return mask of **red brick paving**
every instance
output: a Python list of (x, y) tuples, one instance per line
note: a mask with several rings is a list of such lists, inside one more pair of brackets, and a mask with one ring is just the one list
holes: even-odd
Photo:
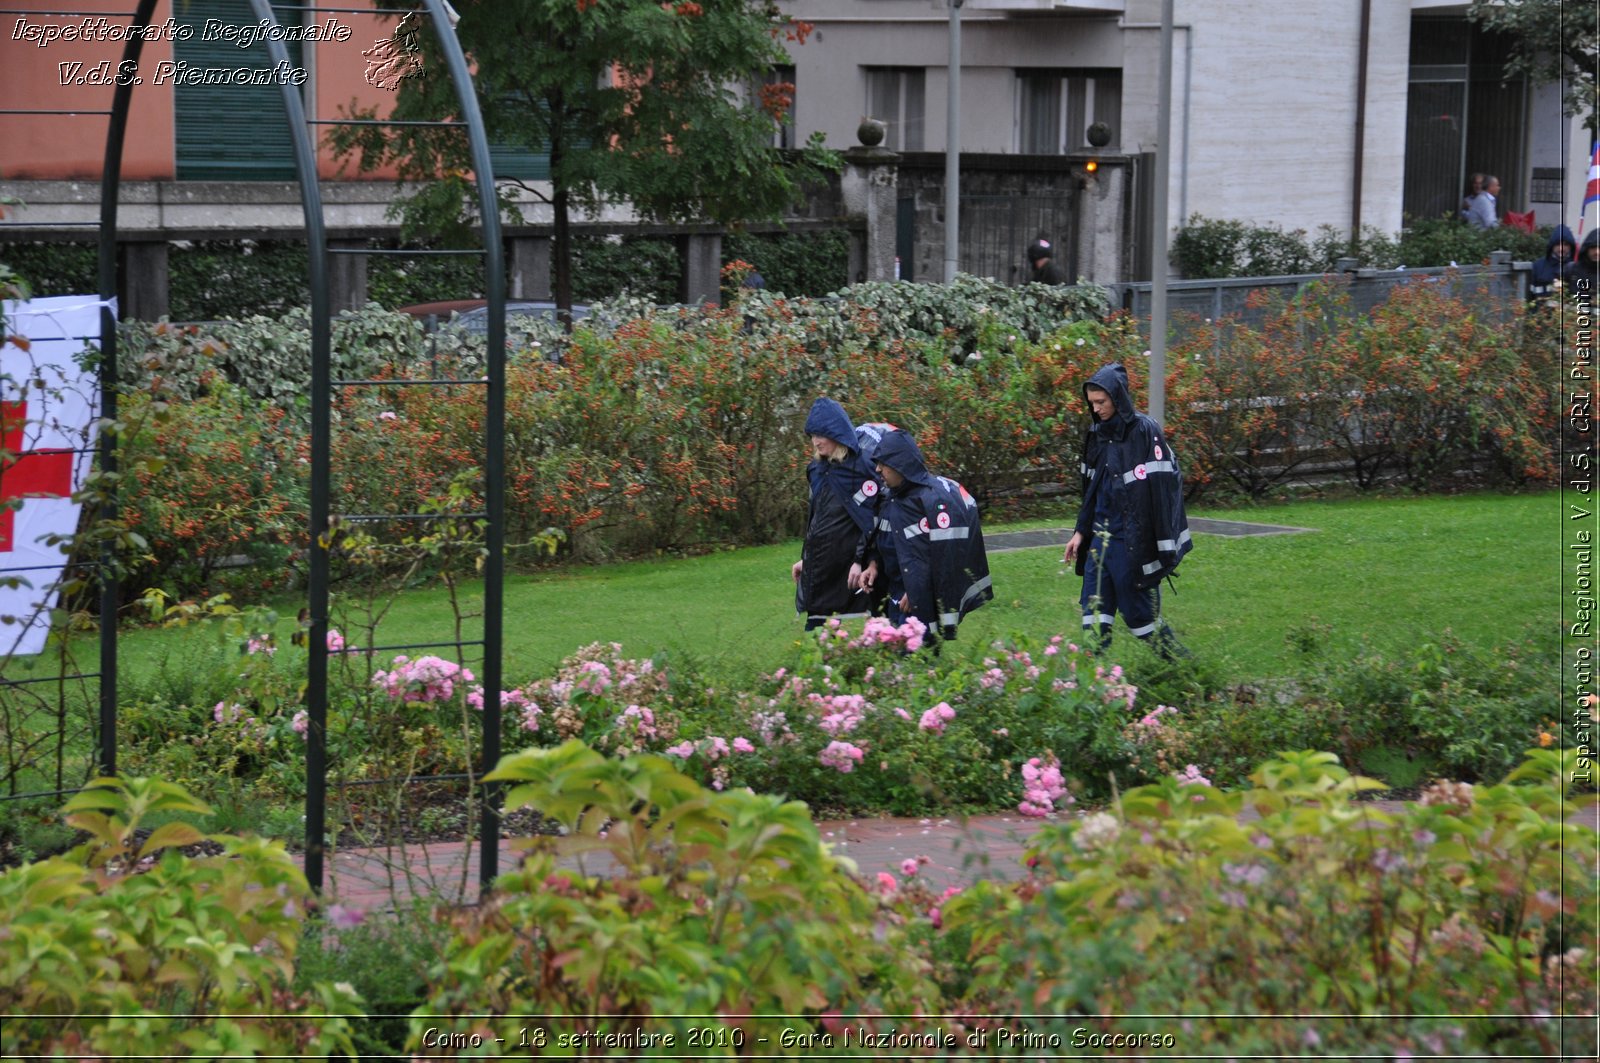
[[(870, 880), (879, 872), (899, 873), (902, 860), (928, 857), (918, 874), (936, 889), (988, 879), (1014, 879), (1023, 875), (1022, 856), (1029, 837), (1049, 820), (1026, 819), (1018, 815), (986, 815), (962, 819), (866, 818), (818, 823), (819, 832), (836, 854), (853, 861), (860, 876)], [(478, 894), (476, 846), (465, 842), (440, 842), (383, 849), (338, 850), (327, 863), (324, 895), (328, 903), (366, 912), (403, 908), (410, 897), (434, 898), (449, 903), (475, 903)], [(562, 863), (588, 874), (606, 874), (612, 865), (603, 854), (589, 854), (580, 860), (568, 857)], [(500, 869), (516, 867), (519, 841), (505, 838), (500, 845)], [(1600, 803), (1575, 811), (1572, 820), (1600, 830)], [(1369, 808), (1392, 812), (1402, 807), (1400, 802), (1374, 801)], [(1255, 818), (1252, 810), (1240, 818)]]
[[(898, 874), (902, 860), (928, 857), (919, 874), (936, 888), (970, 884), (982, 879), (1011, 879), (1022, 875), (1021, 861), (1027, 838), (1044, 822), (1013, 815), (992, 815), (962, 819), (868, 818), (818, 823), (819, 832), (836, 854), (854, 862), (860, 876), (870, 879), (882, 870)], [(464, 842), (436, 842), (389, 848), (337, 850), (325, 864), (324, 898), (347, 909), (374, 911), (403, 907), (410, 897), (431, 897), (451, 903), (472, 903), (477, 900), (477, 845)], [(517, 839), (501, 841), (499, 863), (502, 871), (517, 866)], [(588, 874), (605, 874), (611, 865), (602, 853), (584, 856), (582, 868)], [(564, 865), (578, 867), (577, 859), (566, 859)]]

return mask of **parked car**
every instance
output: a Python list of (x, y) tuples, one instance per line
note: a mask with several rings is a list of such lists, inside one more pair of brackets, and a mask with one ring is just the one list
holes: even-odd
[[(418, 318), (429, 333), (438, 327), (452, 326), (477, 335), (486, 335), (488, 330), (488, 312), (487, 299), (472, 299), (431, 302), (399, 308), (399, 312)], [(525, 331), (532, 325), (554, 326), (558, 320), (556, 303), (547, 301), (508, 300), (506, 304), (507, 334)], [(590, 307), (576, 303), (572, 308), (572, 318), (576, 321), (589, 317)]]

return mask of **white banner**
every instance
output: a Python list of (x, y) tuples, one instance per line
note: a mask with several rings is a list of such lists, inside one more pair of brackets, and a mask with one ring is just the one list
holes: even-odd
[(98, 371), (80, 365), (85, 347), (98, 349), (101, 303), (95, 296), (64, 296), (3, 303), (7, 338), (0, 346), (0, 654), (36, 654), (44, 648), (49, 632), (49, 614), (58, 599), (60, 580), (68, 559), (59, 540), (76, 532), (80, 506), (72, 497), (88, 477), (93, 457), (95, 421), (99, 412)]

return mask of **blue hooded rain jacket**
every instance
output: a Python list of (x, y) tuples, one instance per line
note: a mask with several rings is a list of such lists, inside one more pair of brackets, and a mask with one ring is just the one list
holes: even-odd
[(842, 406), (828, 397), (817, 398), (804, 425), (808, 435), (820, 435), (850, 448), (843, 460), (813, 460), (806, 469), (812, 495), (802, 556), (803, 566), (796, 592), (796, 609), (813, 624), (831, 615), (866, 616), (882, 597), (884, 580), (871, 592), (852, 591), (847, 581), (852, 564), (868, 565), (878, 527), (880, 505), (885, 493), (873, 467), (863, 453), (856, 430)]
[(875, 463), (895, 470), (905, 479), (901, 486), (890, 491), (885, 515), (890, 527), (904, 591), (910, 600), (910, 613), (947, 638), (953, 638), (961, 618), (994, 597), (976, 501), (958, 482), (929, 473), (922, 455), (913, 438), (903, 430), (885, 432), (873, 456)]
[[(1129, 391), (1127, 371), (1120, 363), (1113, 363), (1098, 370), (1087, 385), (1109, 394), (1117, 412), (1110, 420), (1093, 422), (1086, 434), (1081, 468), (1083, 500), (1075, 527), (1089, 545), (1093, 542), (1097, 513), (1107, 518), (1112, 534), (1124, 542), (1132, 559), (1134, 587), (1140, 591), (1156, 587), (1193, 547), (1183, 505), (1181, 470), (1160, 426), (1151, 418), (1135, 411)], [(1076, 572), (1083, 576), (1089, 551), (1086, 547), (1077, 555)]]

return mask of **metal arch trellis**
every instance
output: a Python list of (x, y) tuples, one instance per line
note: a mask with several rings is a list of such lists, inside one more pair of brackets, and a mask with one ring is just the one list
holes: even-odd
[[(311, 496), (309, 526), (307, 798), (305, 872), (312, 886), (320, 891), (324, 874), (326, 812), (330, 517), (332, 376), (327, 243), (315, 149), (303, 103), (295, 87), (284, 82), (279, 89), (290, 131), (307, 232), (311, 294), (312, 356)], [(460, 120), (439, 125), (466, 125), (478, 188), (488, 304), (486, 407), (484, 426), (486, 551), (482, 680), (484, 688), (482, 766), (486, 773), (499, 758), (504, 544), (503, 450), (505, 369), (504, 262), (491, 159), (473, 83), (447, 7), (441, 0), (423, 0), (432, 29), (438, 36), (460, 107)], [(483, 800), (479, 878), (485, 887), (497, 875), (499, 822), (492, 789)], [(412, 9), (352, 8), (294, 5), (300, 13), (358, 12), (404, 14)], [(288, 65), (287, 49), (278, 35), (268, 34), (265, 43), (272, 63)], [(270, 0), (250, 0), (255, 17), (274, 26), (280, 25)]]
[[(109, 116), (101, 182), (99, 222), (70, 223), (96, 227), (98, 238), (97, 286), (100, 307), (99, 376), (101, 420), (108, 428), (100, 433), (97, 445), (102, 471), (111, 483), (118, 469), (116, 437), (109, 428), (117, 419), (117, 326), (114, 302), (118, 290), (117, 233), (123, 149), (134, 84), (131, 79), (116, 79), (110, 111), (8, 109), (0, 113), (78, 117)], [(102, 622), (99, 639), (99, 672), (56, 676), (56, 681), (97, 678), (99, 682), (96, 721), (98, 736), (97, 768), (109, 776), (116, 773), (117, 637), (115, 624)], [(100, 563), (100, 617), (115, 617), (120, 605), (121, 588), (111, 561), (112, 544), (102, 547)], [(125, 39), (121, 70), (139, 63), (146, 35), (131, 31)], [(140, 31), (150, 25), (157, 0), (141, 0), (131, 14), (130, 27)], [(114, 520), (119, 512), (114, 490), (101, 495), (99, 515), (102, 520)], [(105, 11), (4, 11), (8, 14), (71, 16), (106, 15)]]
[[(319, 893), (324, 881), (327, 777), (328, 654), (332, 453), (331, 418), (335, 387), (371, 383), (331, 379), (331, 321), (328, 282), (328, 247), (312, 127), (341, 121), (309, 119), (295, 86), (286, 82), (278, 86), (291, 139), (306, 228), (311, 299), (311, 484), (309, 522), (308, 637), (305, 874)], [(420, 7), (397, 8), (278, 5), (300, 13), (410, 14), (425, 11), (438, 38), (461, 112), (458, 120), (425, 124), (465, 127), (477, 182), (488, 310), (484, 425), (485, 537), (482, 659), (483, 707), (482, 772), (488, 772), (500, 757), (504, 551), (505, 291), (501, 232), (488, 143), (471, 76), (454, 29), (453, 14), (442, 0), (420, 0)], [(116, 422), (116, 319), (109, 305), (118, 288), (117, 239), (123, 145), (135, 81), (117, 83), (110, 115), (102, 175), (98, 275), (102, 307), (100, 377), (104, 423)], [(102, 565), (98, 766), (104, 774), (116, 774), (117, 735), (117, 613), (122, 592), (111, 565)], [(485, 788), (480, 835), (479, 882), (486, 887), (498, 874), (499, 818), (493, 786)], [(158, 0), (138, 0), (122, 59), (136, 65)], [(108, 430), (99, 441), (102, 471), (116, 473), (116, 440)], [(288, 65), (288, 54), (280, 35), (266, 34), (265, 46), (273, 63)], [(256, 19), (280, 27), (272, 0), (249, 0)], [(117, 499), (109, 495), (100, 508), (103, 520), (117, 517)], [(33, 14), (104, 16), (106, 12), (29, 12)]]

